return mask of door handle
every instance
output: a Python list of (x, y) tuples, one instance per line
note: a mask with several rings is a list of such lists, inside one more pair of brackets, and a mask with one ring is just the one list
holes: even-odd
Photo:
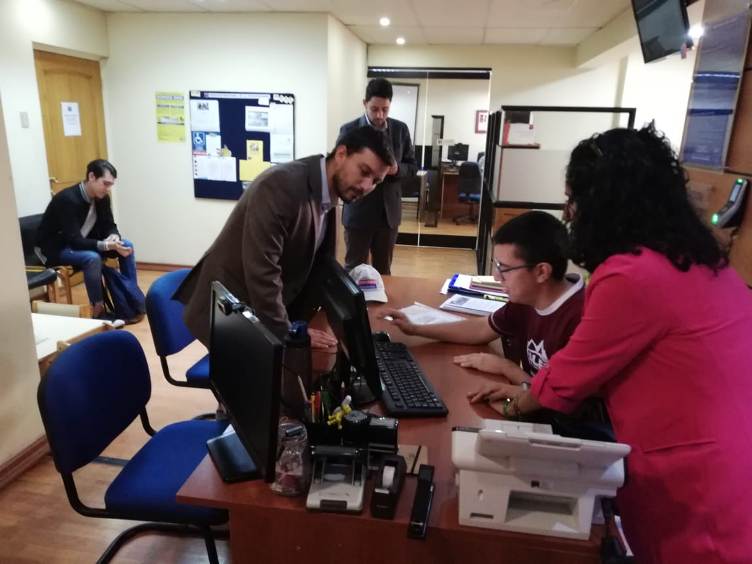
[(55, 182), (55, 183), (59, 182), (57, 178), (55, 177), (49, 177), (49, 181), (51, 182)]

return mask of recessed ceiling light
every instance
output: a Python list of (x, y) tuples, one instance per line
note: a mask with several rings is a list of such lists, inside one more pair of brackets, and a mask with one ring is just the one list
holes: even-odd
[(379, 22), (382, 27), (386, 27), (390, 25), (391, 22), (389, 17), (384, 16), (379, 19)]
[(704, 26), (701, 24), (695, 24), (690, 27), (688, 34), (691, 38), (695, 41), (699, 40), (704, 34)]
[(404, 37), (400, 37), (396, 38), (396, 43), (399, 45), (403, 45), (407, 42), (406, 41)]

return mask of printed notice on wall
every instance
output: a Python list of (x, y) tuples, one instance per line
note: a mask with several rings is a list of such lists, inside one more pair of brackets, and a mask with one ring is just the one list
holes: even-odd
[(198, 100), (190, 99), (191, 123), (191, 131), (220, 132), (219, 104), (217, 100)]
[(156, 107), (157, 133), (158, 141), (165, 142), (185, 142), (185, 118), (184, 95), (178, 92), (156, 92)]
[(63, 126), (64, 136), (81, 136), (81, 129), (79, 105), (78, 102), (61, 101), (61, 111)]

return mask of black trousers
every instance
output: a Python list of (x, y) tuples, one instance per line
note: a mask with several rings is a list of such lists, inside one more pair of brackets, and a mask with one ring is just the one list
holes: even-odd
[(368, 262), (369, 251), (372, 265), (381, 275), (389, 275), (393, 256), (393, 251), (397, 238), (398, 228), (391, 228), (385, 225), (371, 228), (345, 228), (345, 241), (346, 245), (345, 268), (348, 272), (357, 265)]

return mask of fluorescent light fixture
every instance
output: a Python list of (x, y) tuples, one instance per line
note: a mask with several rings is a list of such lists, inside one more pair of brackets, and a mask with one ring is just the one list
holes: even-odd
[(379, 19), (379, 23), (382, 27), (386, 27), (390, 25), (391, 22), (389, 17), (384, 16)]
[(698, 23), (691, 26), (688, 32), (689, 37), (695, 42), (703, 36), (704, 32), (704, 28), (702, 24)]
[(399, 45), (404, 45), (406, 42), (405, 38), (401, 36), (396, 38), (396, 43)]

